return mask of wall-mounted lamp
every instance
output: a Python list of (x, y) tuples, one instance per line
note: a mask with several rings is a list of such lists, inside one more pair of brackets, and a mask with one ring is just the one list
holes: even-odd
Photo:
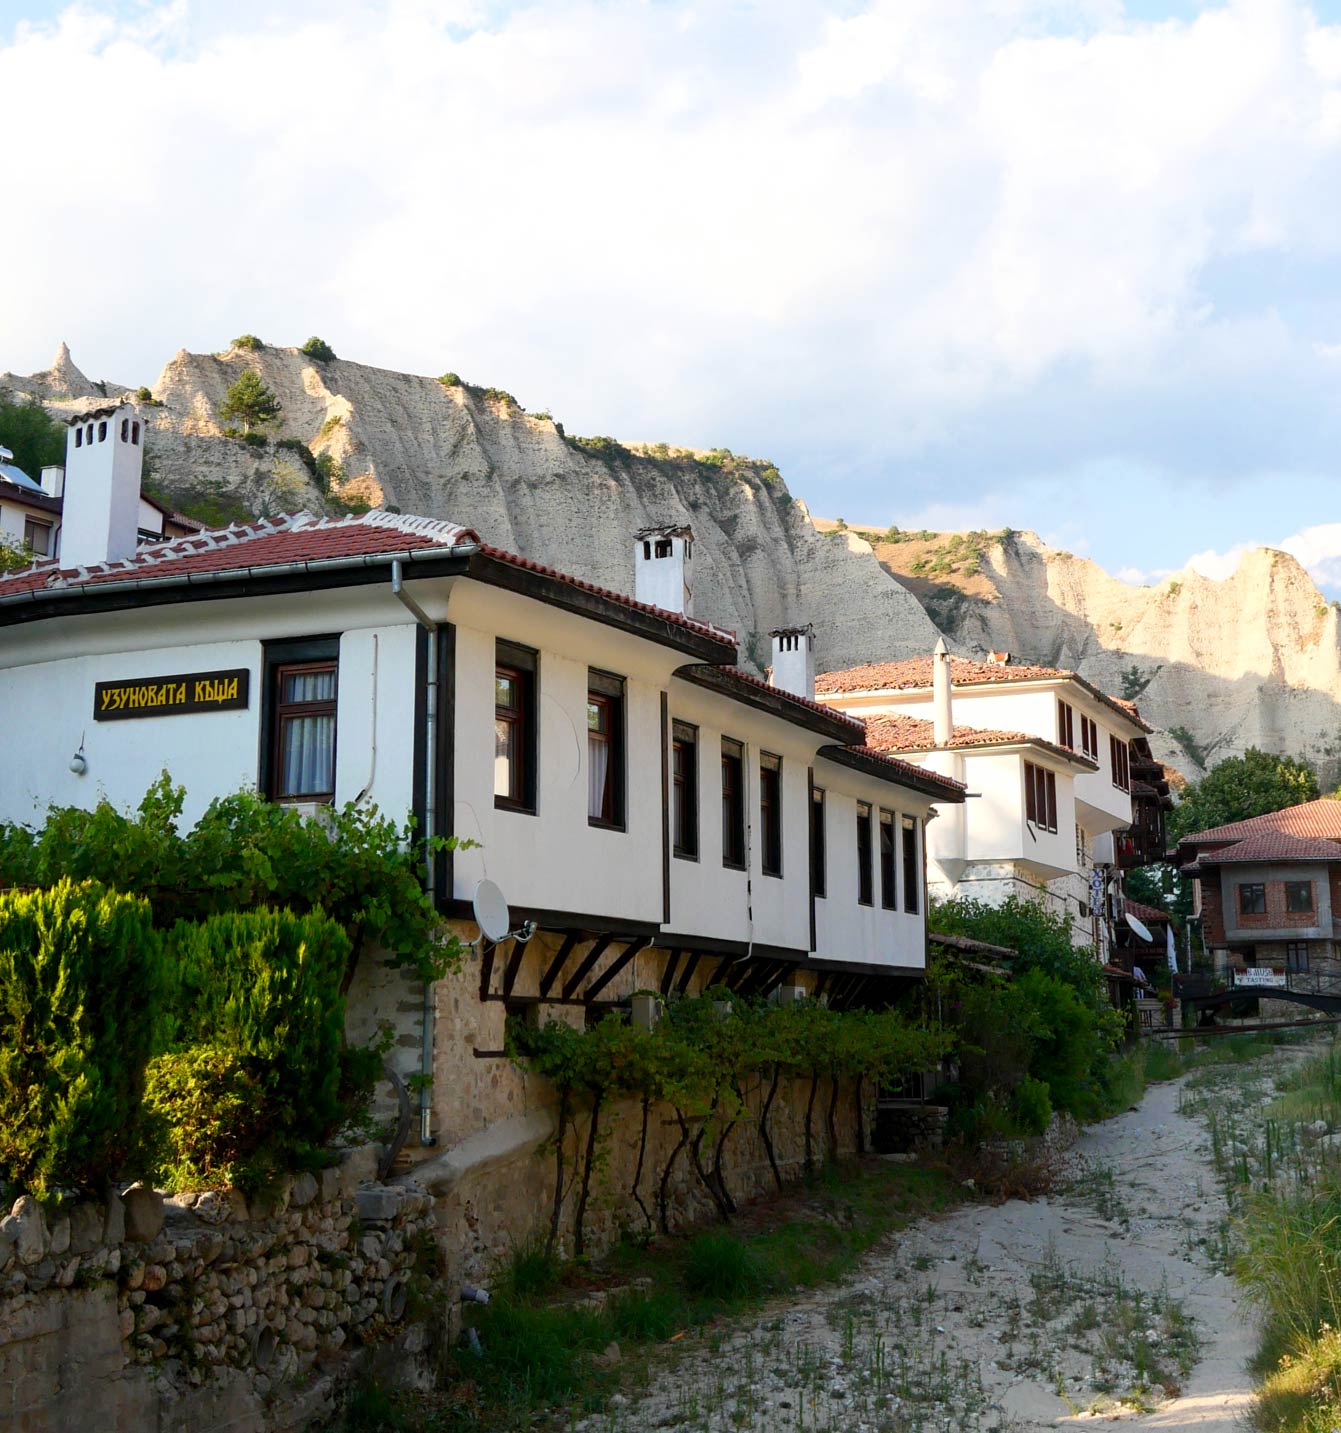
[(79, 748), (69, 761), (69, 770), (77, 776), (82, 776), (87, 773), (88, 765), (84, 750), (84, 736), (81, 735), (81, 743)]

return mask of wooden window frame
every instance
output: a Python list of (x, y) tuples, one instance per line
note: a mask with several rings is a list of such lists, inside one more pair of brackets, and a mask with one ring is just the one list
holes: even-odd
[(1287, 974), (1311, 974), (1311, 950), (1309, 941), (1286, 942), (1285, 950)]
[(914, 817), (904, 816), (901, 823), (901, 856), (903, 871), (904, 897), (904, 913), (917, 915), (920, 911), (923, 864), (921, 850), (920, 822)]
[(1024, 770), (1026, 820), (1037, 829), (1054, 834), (1058, 831), (1056, 779), (1055, 772), (1025, 760)]
[(1059, 744), (1071, 750), (1075, 750), (1074, 729), (1074, 708), (1067, 702), (1058, 698), (1058, 734)]
[[(608, 714), (608, 728), (604, 735), (609, 750), (609, 773), (602, 813), (596, 816), (588, 806), (588, 825), (596, 828), (624, 832), (627, 828), (627, 755), (626, 686), (624, 677), (594, 669), (588, 669), (587, 711), (594, 706)], [(592, 730), (588, 723), (588, 757), (589, 761)]]
[[(53, 556), (53, 543), (54, 523), (32, 518), (25, 518), (24, 529), (24, 544), (37, 556), (49, 557)], [(32, 535), (33, 531), (42, 531), (46, 537), (46, 546), (44, 550), (39, 550), (32, 541)]]
[(1081, 718), (1082, 736), (1082, 753), (1087, 756), (1097, 761), (1099, 754), (1099, 743), (1097, 722), (1091, 717), (1082, 714)]
[(1115, 788), (1130, 793), (1130, 757), (1129, 744), (1110, 732), (1110, 762), (1112, 769), (1112, 781)]
[[(1265, 882), (1247, 882), (1237, 884), (1238, 902), (1238, 911), (1240, 915), (1266, 915)], [(1254, 906), (1260, 899), (1261, 909), (1249, 909), (1250, 898)], [(1250, 897), (1249, 892), (1257, 893)]]
[(760, 802), (760, 867), (762, 876), (781, 879), (783, 873), (783, 769), (781, 756), (766, 751), (760, 753), (759, 768)]
[[(698, 862), (700, 850), (699, 809), (699, 732), (697, 726), (677, 720), (672, 723), (672, 822), (673, 855), (679, 859)], [(688, 753), (687, 769), (682, 777), (677, 766), (676, 757), (677, 750)], [(677, 812), (681, 809), (684, 818), (680, 823), (681, 830), (677, 831)], [(691, 838), (683, 843), (678, 837), (683, 834)]]
[(810, 851), (812, 886), (814, 896), (818, 899), (827, 898), (827, 817), (826, 792), (824, 788), (812, 787), (810, 810)]
[(858, 801), (856, 805), (857, 901), (858, 905), (870, 907), (874, 905), (873, 835), (872, 829), (873, 809), (871, 802)]
[(897, 846), (898, 816), (892, 811), (882, 808), (878, 811), (879, 859), (881, 907), (886, 910), (898, 910), (898, 863)]
[[(1287, 914), (1313, 914), (1315, 910), (1315, 903), (1313, 891), (1313, 882), (1309, 880), (1286, 880), (1284, 884), (1285, 907)], [(1307, 899), (1307, 904), (1301, 905), (1292, 903), (1292, 893), (1297, 893), (1302, 889)]]
[(520, 733), (508, 794), (494, 793), (494, 808), (529, 815), (538, 815), (538, 773), (539, 757), (538, 708), (539, 658), (535, 650), (497, 638), (495, 645), (495, 680), (504, 675), (515, 683), (520, 700), (515, 708), (501, 708), (495, 701), (495, 721), (504, 720), (517, 727)]
[[(334, 719), (331, 759), (333, 783), (337, 775), (339, 724), (339, 636), (328, 635), (264, 644), (258, 788), (266, 798), (279, 804), (333, 804), (335, 790), (323, 793), (280, 793), (279, 786), (283, 765), (282, 761), (283, 731), (286, 722), (300, 715), (332, 715)], [(312, 703), (287, 703), (282, 701), (283, 680), (296, 671), (334, 670), (336, 681), (335, 698)]]
[[(722, 843), (722, 863), (724, 868), (745, 871), (747, 856), (745, 829), (746, 812), (744, 787), (746, 770), (744, 744), (735, 739), (723, 736), (721, 744)], [(728, 783), (728, 771), (733, 772), (733, 779)]]

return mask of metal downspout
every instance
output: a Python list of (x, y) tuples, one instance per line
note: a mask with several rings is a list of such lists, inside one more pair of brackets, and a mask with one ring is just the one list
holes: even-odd
[[(392, 592), (427, 634), (427, 669), (425, 715), (425, 748), (426, 752), (424, 804), (425, 822), (424, 839), (428, 841), (437, 834), (438, 816), (435, 799), (435, 775), (438, 715), (438, 627), (404, 588), (402, 562), (398, 559), (392, 562)], [(420, 1114), (420, 1144), (426, 1147), (433, 1146), (431, 1085), (433, 1070), (434, 1000), (434, 982), (426, 981), (424, 985), (422, 1015)], [(436, 904), (436, 864), (432, 851), (427, 851), (425, 861), (425, 883), (430, 899)]]

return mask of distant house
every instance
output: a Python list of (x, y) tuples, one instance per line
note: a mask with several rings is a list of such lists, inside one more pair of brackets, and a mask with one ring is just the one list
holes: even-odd
[(1006, 653), (984, 662), (951, 657), (941, 642), (935, 656), (861, 666), (824, 675), (817, 680), (817, 699), (866, 722), (868, 745), (966, 783), (970, 800), (933, 823), (928, 833), (929, 880), (935, 894), (969, 896), (995, 904), (1013, 894), (1042, 896), (1071, 922), (1075, 941), (1106, 953), (1111, 944), (1110, 920), (1118, 915), (1118, 871), (1161, 842), (1168, 791), (1145, 779), (1135, 800), (1134, 757), (1147, 778), (1153, 777), (1146, 738), (1151, 729), (1131, 705), (1113, 698), (1073, 672), (1011, 663)]
[[(0, 447), (0, 543), (29, 551), (38, 559), (59, 558), (81, 565), (105, 559), (106, 532), (91, 535), (82, 555), (61, 541), (67, 523), (66, 466), (46, 466), (36, 480), (12, 462), (13, 454)], [(142, 459), (143, 421), (131, 405), (122, 403), (84, 412), (71, 419), (66, 464), (90, 469), (84, 481), (76, 486), (83, 515), (73, 514), (77, 531), (96, 524), (102, 511), (102, 489), (98, 476), (103, 468), (130, 461), (130, 455), (119, 450), (135, 450), (136, 472)], [(161, 541), (200, 532), (203, 525), (139, 490), (137, 482), (134, 492), (137, 544)], [(111, 459), (106, 465), (99, 460), (104, 454)]]
[(1181, 870), (1194, 879), (1194, 915), (1201, 918), (1204, 945), (1213, 957), (1217, 973), (1243, 984), (1311, 986), (1331, 977), (1341, 926), (1341, 800), (1326, 798), (1182, 837), (1174, 857)]

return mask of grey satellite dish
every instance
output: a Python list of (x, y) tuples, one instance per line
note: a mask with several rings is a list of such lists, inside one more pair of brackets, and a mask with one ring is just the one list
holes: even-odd
[(1154, 937), (1146, 925), (1130, 913), (1125, 913), (1124, 920), (1140, 939), (1148, 943), (1153, 943)]
[(476, 886), (472, 901), (474, 917), (483, 935), (492, 942), (501, 942), (508, 937), (510, 930), (510, 914), (507, 902), (500, 888), (492, 881), (483, 878)]

